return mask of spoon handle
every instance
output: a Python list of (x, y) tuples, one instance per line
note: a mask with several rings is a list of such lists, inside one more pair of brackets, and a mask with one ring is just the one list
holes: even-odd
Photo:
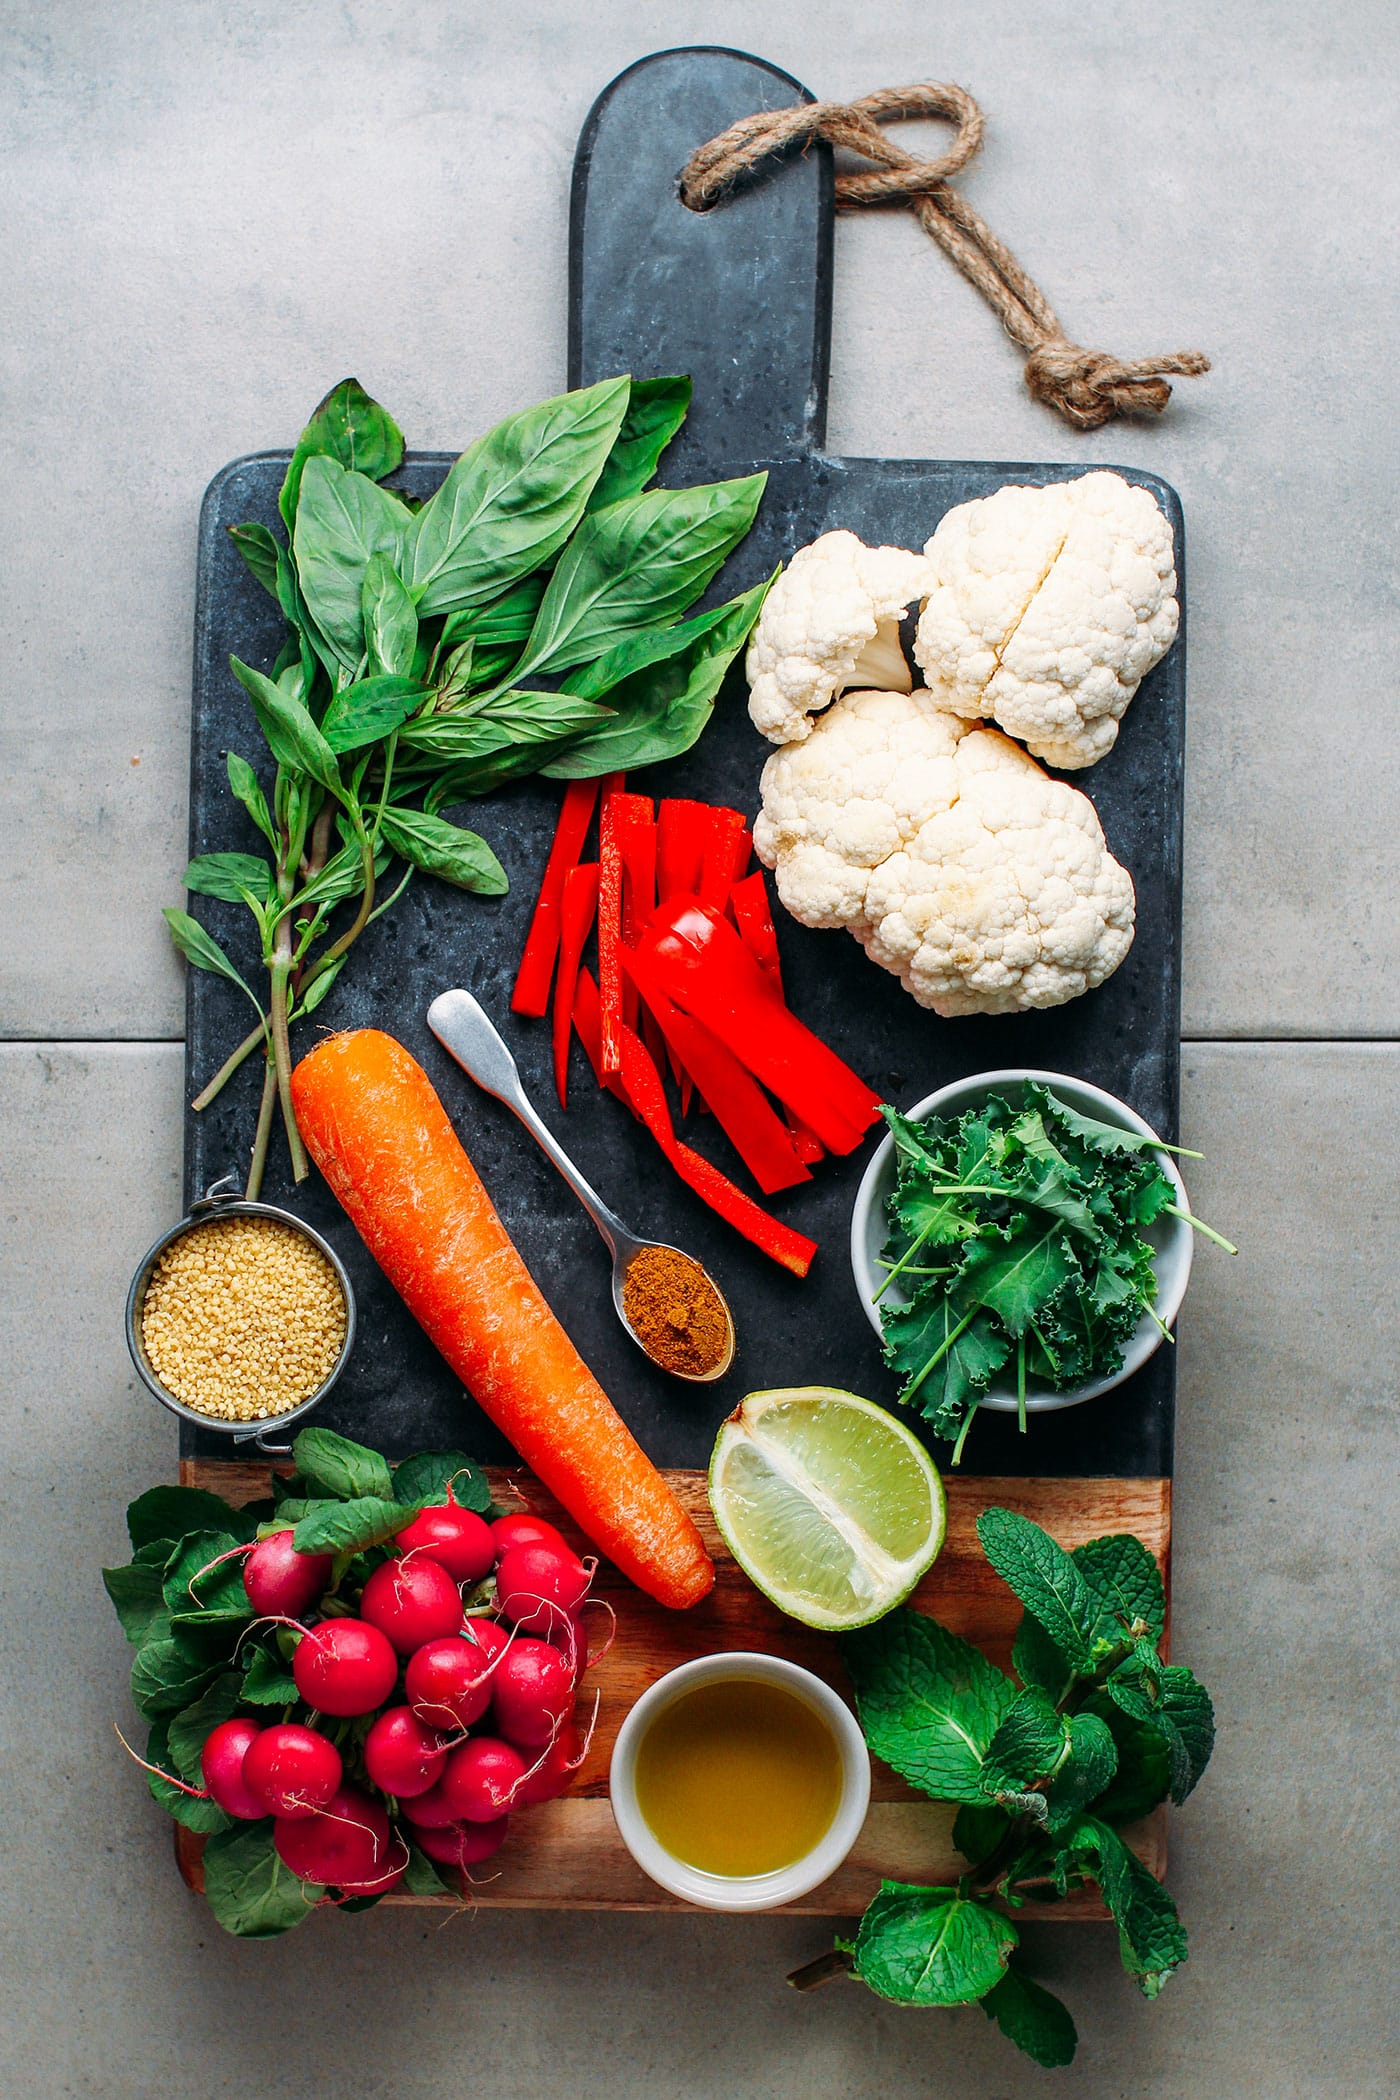
[(637, 1244), (635, 1237), (597, 1194), (535, 1110), (525, 1090), (512, 1053), (477, 1000), (464, 989), (452, 989), (436, 997), (427, 1012), (428, 1025), (440, 1043), (478, 1085), (511, 1108), (582, 1203), (615, 1260)]

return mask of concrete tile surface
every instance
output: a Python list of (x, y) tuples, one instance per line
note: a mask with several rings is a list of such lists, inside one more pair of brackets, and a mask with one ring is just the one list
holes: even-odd
[[(824, 1943), (815, 1921), (488, 1914), (444, 1925), (411, 1912), (314, 1920), (276, 1948), (227, 1941), (175, 1877), (166, 1825), (110, 1734), (128, 1716), (126, 1652), (95, 1573), (123, 1553), (123, 1504), (173, 1466), (173, 1438), (126, 1364), (119, 1313), (130, 1268), (178, 1204), (179, 1052), (171, 1047), (18, 1045), (0, 1048), (0, 1256), (9, 1285), (0, 1314), (5, 1467), (0, 1486), (0, 1742), (13, 1856), (0, 1889), (0, 1957), (12, 2009), (0, 2029), (0, 2092), (47, 2100), (143, 2100), (157, 2092), (304, 2100), (490, 2092), (506, 2100), (734, 2094), (761, 2100), (979, 2093), (1005, 2100), (1049, 2089), (975, 2013), (907, 2015), (845, 1984), (799, 2000), (782, 1975)], [(1393, 1669), (1393, 1450), (1400, 1204), (1390, 1156), (1364, 1136), (1400, 1119), (1400, 1053), (1386, 1046), (1204, 1046), (1187, 1052), (1183, 1140), (1210, 1153), (1190, 1178), (1197, 1208), (1242, 1243), (1238, 1262), (1202, 1248), (1183, 1321), (1173, 1652), (1196, 1667), (1215, 1695), (1221, 1739), (1210, 1773), (1173, 1826), (1171, 1880), (1192, 1936), (1192, 1959), (1155, 2006), (1142, 2003), (1121, 1973), (1109, 1928), (1044, 1926), (1029, 1936), (1041, 1973), (1071, 2003), (1082, 2032), (1080, 2059), (1054, 2089), (1108, 2099), (1390, 2100), (1399, 2048), (1392, 1957), (1400, 1905), (1385, 1815), (1399, 1718)]]
[(1021, 393), (1017, 360), (991, 316), (904, 214), (841, 224), (831, 439), (838, 450), (1142, 463), (1177, 482), (1189, 515), (1193, 668), (1188, 821), (1187, 1032), (1209, 1036), (1399, 1034), (1397, 744), (1386, 728), (1397, 448), (1392, 362), (1400, 14), (1384, 0), (1320, 10), (1293, 0), (1141, 10), (890, 0), (864, 11), (830, 0), (676, 0), (662, 12), (636, 4), (309, 0), (296, 8), (88, 0), (61, 9), (15, 0), (0, 13), (0, 259), (7, 311), (0, 349), (13, 499), (0, 510), (7, 616), (0, 628), (0, 765), (11, 807), (0, 837), (0, 1030), (14, 1036), (174, 1037), (181, 1028), (181, 988), (157, 909), (179, 899), (194, 531), (201, 490), (230, 456), (292, 439), (311, 403), (349, 369), (392, 404), (418, 446), (458, 445), (511, 407), (563, 382), (567, 173), (588, 102), (617, 70), (663, 41), (754, 45), (828, 96), (921, 77), (962, 80), (983, 99), (992, 127), (967, 193), (1029, 265), (1080, 340), (1130, 354), (1200, 343), (1218, 359), (1211, 379), (1182, 387), (1165, 422), (1078, 437)]

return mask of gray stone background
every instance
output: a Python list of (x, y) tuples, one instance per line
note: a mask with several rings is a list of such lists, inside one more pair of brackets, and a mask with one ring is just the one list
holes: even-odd
[(1079, 339), (1129, 354), (1200, 343), (1217, 361), (1160, 423), (1075, 437), (1021, 394), (1016, 358), (986, 310), (903, 214), (840, 223), (831, 441), (835, 451), (1128, 461), (1161, 470), (1184, 496), (1192, 562), (1184, 1138), (1209, 1152), (1192, 1192), (1244, 1246), (1238, 1262), (1202, 1258), (1182, 1326), (1174, 1641), (1215, 1691), (1222, 1737), (1211, 1773), (1174, 1828), (1171, 1880), (1192, 1931), (1192, 1960), (1155, 2007), (1136, 1999), (1105, 1927), (1041, 1928), (1034, 1947), (1083, 2035), (1066, 2094), (1371, 2098), (1400, 2091), (1395, 2003), (1394, 1431), (1400, 1003), (1394, 649), (1397, 10), (1385, 0), (1128, 8), (1062, 0), (610, 4), (160, 0), (8, 0), (0, 8), (4, 501), (1, 505), (0, 1164), (4, 1250), (0, 1633), (6, 1828), (0, 2094), (101, 2096), (577, 2095), (1024, 2094), (1045, 2086), (973, 2012), (910, 2016), (845, 1985), (799, 2000), (781, 1977), (824, 1938), (810, 1921), (487, 1914), (442, 1928), (412, 1911), (316, 1921), (276, 1948), (227, 1942), (173, 1877), (167, 1827), (121, 1759), (108, 1724), (126, 1713), (126, 1659), (94, 1572), (121, 1553), (123, 1503), (173, 1464), (165, 1420), (133, 1387), (120, 1338), (120, 1299), (136, 1256), (177, 1207), (182, 991), (158, 911), (180, 897), (195, 519), (204, 484), (232, 455), (288, 440), (327, 383), (356, 370), (424, 447), (455, 447), (510, 408), (563, 383), (566, 194), (575, 135), (594, 93), (627, 62), (666, 43), (729, 42), (760, 51), (829, 96), (922, 77), (958, 79), (983, 99), (992, 128), (966, 190), (1027, 261)]

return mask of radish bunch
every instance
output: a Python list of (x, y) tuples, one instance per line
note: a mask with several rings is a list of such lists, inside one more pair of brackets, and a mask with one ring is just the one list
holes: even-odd
[[(404, 1507), (393, 1500), (396, 1484), (380, 1456), (320, 1430), (298, 1438), (298, 1482), (252, 1539), (209, 1528), (141, 1544), (131, 1569), (108, 1571), (108, 1587), (128, 1629), (127, 1592), (161, 1585), (163, 1616), (142, 1630), (132, 1689), (154, 1723), (144, 1760), (155, 1795), (182, 1821), (211, 1835), (204, 1862), (211, 1903), (229, 1929), (264, 1935), (292, 1923), (332, 1891), (338, 1901), (367, 1902), (401, 1885), (456, 1887), (502, 1846), (515, 1811), (563, 1795), (584, 1757), (587, 1741), (576, 1721), (580, 1678), (589, 1659), (583, 1618), (593, 1572), (552, 1525), (527, 1513), (494, 1517), (448, 1498)], [(231, 1646), (214, 1685), (169, 1720), (182, 1641), (215, 1642), (217, 1620)], [(271, 1849), (274, 1896), (249, 1913), (244, 1882), (266, 1886), (254, 1867)], [(136, 1580), (171, 1545), (159, 1578)], [(163, 1680), (146, 1694), (141, 1671), (158, 1666)], [(196, 1491), (169, 1488), (145, 1497), (190, 1498)]]

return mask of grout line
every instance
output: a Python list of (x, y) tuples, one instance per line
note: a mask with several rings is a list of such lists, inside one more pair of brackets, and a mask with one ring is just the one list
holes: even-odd
[[(1281, 1048), (1295, 1045), (1301, 1047), (1335, 1047), (1400, 1048), (1400, 1036), (1383, 1035), (1292, 1034), (1275, 1036), (1208, 1035), (1183, 1036), (1178, 1040), (1183, 1051), (1199, 1047)], [(91, 1047), (185, 1047), (185, 1037), (123, 1037), (73, 1035), (69, 1036), (0, 1036), (0, 1049), (23, 1047), (46, 1048)]]

